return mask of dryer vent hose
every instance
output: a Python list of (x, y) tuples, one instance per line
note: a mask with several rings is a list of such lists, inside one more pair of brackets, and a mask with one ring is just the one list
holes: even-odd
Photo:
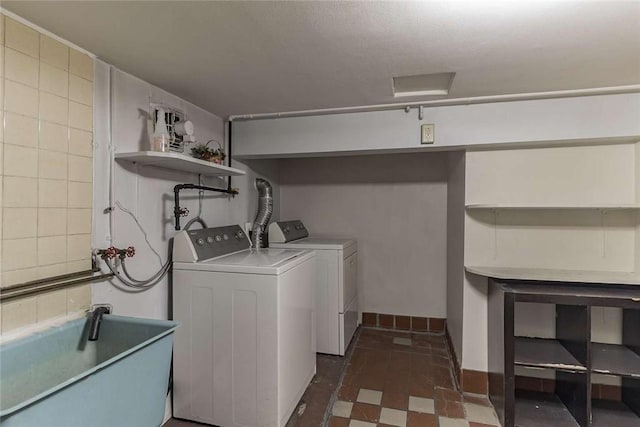
[(259, 196), (259, 207), (258, 212), (253, 223), (252, 244), (253, 248), (262, 248), (266, 246), (263, 239), (265, 230), (273, 212), (273, 198), (272, 187), (268, 181), (257, 177), (255, 183)]

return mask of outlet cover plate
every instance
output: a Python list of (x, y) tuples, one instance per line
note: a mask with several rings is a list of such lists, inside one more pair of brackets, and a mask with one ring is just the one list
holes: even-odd
[(434, 130), (435, 132), (435, 125), (433, 124), (423, 124), (421, 127), (421, 144), (433, 144), (435, 141)]

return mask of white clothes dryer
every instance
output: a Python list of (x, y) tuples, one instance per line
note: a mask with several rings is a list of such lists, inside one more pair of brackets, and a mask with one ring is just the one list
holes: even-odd
[(316, 332), (317, 352), (344, 356), (359, 323), (357, 288), (357, 270), (358, 258), (357, 243), (356, 239), (326, 236), (310, 236), (301, 220), (272, 222), (269, 226), (269, 247), (274, 248), (296, 250), (315, 250), (317, 268), (315, 276)]

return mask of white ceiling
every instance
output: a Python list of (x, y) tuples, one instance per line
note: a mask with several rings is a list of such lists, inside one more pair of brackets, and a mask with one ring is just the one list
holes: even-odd
[(368, 105), (429, 99), (424, 97), (393, 99), (392, 76), (448, 72), (456, 73), (448, 98), (470, 97), (593, 88), (640, 84), (640, 1), (617, 2), (517, 1), (505, 2), (467, 1), (427, 2), (207, 2), (95, 1), (71, 2), (3, 1), (3, 7), (94, 53), (103, 60), (224, 117), (229, 115)]

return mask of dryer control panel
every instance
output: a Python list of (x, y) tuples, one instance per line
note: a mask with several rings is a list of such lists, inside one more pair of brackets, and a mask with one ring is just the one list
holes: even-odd
[(282, 221), (274, 222), (269, 225), (269, 242), (280, 243), (289, 242), (310, 236), (308, 232), (301, 220), (292, 220), (290, 221)]
[(217, 227), (194, 230), (184, 230), (179, 232), (174, 238), (173, 257), (173, 261), (178, 262), (196, 262), (214, 258), (250, 248), (251, 243), (239, 224), (230, 226)]

